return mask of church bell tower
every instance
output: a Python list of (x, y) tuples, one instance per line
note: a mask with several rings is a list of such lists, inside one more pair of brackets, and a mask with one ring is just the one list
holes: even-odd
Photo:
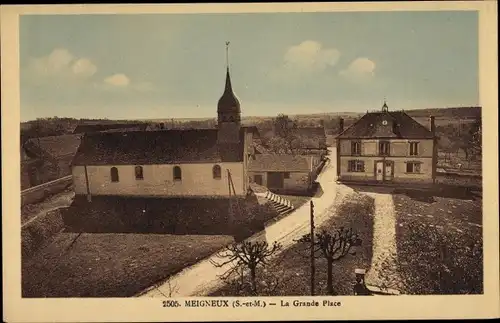
[(217, 110), (218, 120), (218, 143), (236, 143), (240, 142), (241, 113), (240, 104), (232, 89), (229, 67), (228, 52), (229, 42), (226, 42), (226, 78), (224, 91), (218, 102)]

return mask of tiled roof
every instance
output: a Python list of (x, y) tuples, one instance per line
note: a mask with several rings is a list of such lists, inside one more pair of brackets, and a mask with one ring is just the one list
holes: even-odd
[(294, 130), (295, 133), (298, 134), (311, 137), (325, 137), (326, 135), (324, 127), (299, 127)]
[(73, 134), (83, 133), (87, 133), (105, 131), (112, 129), (122, 129), (122, 131), (128, 131), (131, 127), (135, 130), (146, 130), (148, 123), (122, 123), (124, 124), (116, 123), (113, 124), (85, 124), (77, 125), (75, 129), (73, 130)]
[(191, 130), (171, 130), (149, 131), (117, 132), (98, 133), (85, 135), (73, 161), (73, 165), (99, 165), (164, 164), (205, 162), (209, 163), (226, 162), (243, 162), (243, 152), (244, 128), (240, 133), (240, 143), (232, 144), (217, 144), (217, 129), (193, 129)]
[(300, 171), (307, 172), (311, 170), (311, 157), (308, 157), (299, 155), (277, 154), (256, 154), (254, 159), (250, 157), (249, 164), (249, 171), (280, 171), (284, 172), (295, 171)]
[(70, 134), (68, 135), (52, 136), (36, 138), (32, 138), (27, 141), (24, 145), (25, 149), (39, 155), (39, 149), (49, 154), (53, 157), (56, 158), (70, 155), (75, 154), (80, 144), (81, 136), (80, 134)]
[(338, 138), (396, 138), (419, 139), (432, 139), (434, 136), (432, 132), (402, 111), (390, 111), (386, 112), (371, 112), (366, 114), (353, 124), (336, 137)]

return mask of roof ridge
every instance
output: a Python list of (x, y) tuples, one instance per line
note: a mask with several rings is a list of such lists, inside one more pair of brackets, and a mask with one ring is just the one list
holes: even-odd
[(338, 135), (334, 138), (337, 138), (343, 134), (349, 129), (353, 127), (357, 124), (368, 115), (369, 115), (369, 112), (368, 112), (362, 116), (362, 117), (357, 120), (352, 124), (348, 127), (344, 129), (341, 133), (337, 134)]

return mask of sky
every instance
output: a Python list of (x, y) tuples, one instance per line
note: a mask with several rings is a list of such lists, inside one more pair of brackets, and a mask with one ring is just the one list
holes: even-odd
[(243, 116), (273, 116), (279, 113), (292, 114), (343, 112), (360, 112), (379, 109), (386, 98), (390, 110), (479, 105), (478, 64), (478, 13), (473, 11), (421, 12), (342, 12), (296, 13), (87, 15), (25, 15), (20, 18), (21, 121), (43, 117), (55, 117), (130, 119), (192, 118), (215, 117), (217, 102), (223, 91), (226, 65), (225, 41), (230, 41), (229, 60), (233, 89), (240, 101)]

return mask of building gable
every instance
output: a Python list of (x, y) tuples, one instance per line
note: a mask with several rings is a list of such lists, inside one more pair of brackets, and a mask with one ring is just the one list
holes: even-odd
[(339, 139), (361, 139), (368, 138), (421, 139), (433, 139), (434, 137), (432, 132), (409, 116), (403, 111), (385, 111), (381, 112), (372, 112), (366, 114), (336, 137)]

